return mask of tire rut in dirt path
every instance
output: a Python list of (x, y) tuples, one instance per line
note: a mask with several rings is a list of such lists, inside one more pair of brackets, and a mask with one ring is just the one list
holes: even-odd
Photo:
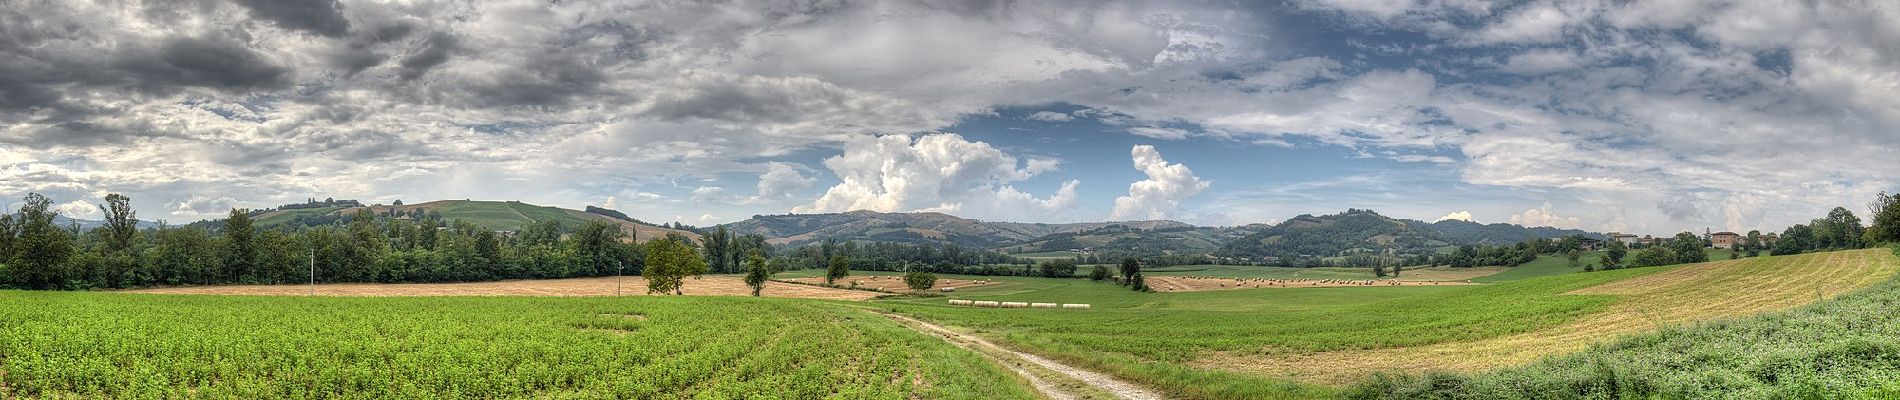
[(871, 310), (918, 331), (940, 337), (956, 346), (971, 350), (1013, 371), (1027, 379), (1043, 395), (1053, 399), (1088, 399), (1105, 398), (1139, 400), (1156, 399), (1166, 399), (1162, 395), (1128, 382), (1103, 374), (1075, 367), (1032, 354), (1015, 351), (997, 345), (979, 337), (955, 331), (942, 326), (900, 315), (875, 310)]

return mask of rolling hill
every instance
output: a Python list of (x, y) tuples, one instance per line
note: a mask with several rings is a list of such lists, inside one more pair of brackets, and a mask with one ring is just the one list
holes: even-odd
[(377, 205), (357, 207), (325, 207), (273, 210), (255, 216), (258, 226), (266, 226), (303, 221), (316, 221), (350, 215), (362, 209), (367, 209), (377, 214), (408, 214), (418, 212), (440, 215), (444, 220), (461, 220), (487, 229), (500, 230), (518, 230), (527, 222), (553, 220), (570, 227), (581, 225), (590, 220), (603, 220), (619, 225), (637, 240), (642, 242), (675, 233), (699, 240), (698, 233), (641, 223), (631, 218), (621, 218), (596, 213), (510, 201), (444, 200), (402, 205)]
[(762, 215), (746, 220), (723, 225), (737, 234), (758, 234), (766, 237), (773, 245), (798, 245), (832, 239), (842, 241), (874, 241), (904, 243), (947, 243), (961, 246), (986, 249), (1026, 242), (1053, 234), (1079, 232), (1111, 226), (1126, 226), (1144, 229), (1191, 228), (1188, 224), (1172, 221), (1103, 222), (1064, 224), (987, 222), (931, 212), (909, 213), (885, 213), (861, 210), (842, 213)]
[(1578, 235), (1600, 240), (1606, 239), (1605, 235), (1576, 229), (1563, 229), (1548, 227), (1528, 227), (1512, 224), (1500, 223), (1486, 224), (1457, 220), (1445, 220), (1428, 224), (1421, 221), (1405, 220), (1419, 227), (1436, 231), (1448, 241), (1459, 244), (1505, 244), (1521, 242), (1526, 240), (1554, 238)]
[(1270, 257), (1312, 256), (1327, 257), (1355, 251), (1397, 252), (1424, 251), (1450, 244), (1440, 233), (1403, 220), (1393, 219), (1369, 210), (1350, 209), (1346, 212), (1322, 216), (1302, 215), (1226, 243), (1215, 253), (1222, 256), (1249, 259)]

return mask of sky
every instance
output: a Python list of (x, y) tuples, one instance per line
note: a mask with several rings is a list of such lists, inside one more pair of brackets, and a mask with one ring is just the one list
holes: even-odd
[(98, 219), (97, 203), (109, 192), (130, 195), (141, 219), (183, 222), (317, 198), (418, 202), (445, 199), (512, 200), (563, 207), (604, 206), (647, 220), (709, 225), (773, 213), (939, 211), (976, 219), (1033, 222), (1165, 219), (1226, 227), (1357, 208), (1428, 221), (1450, 218), (1660, 235), (1687, 230), (1779, 230), (1843, 206), (1862, 214), (1874, 195), (1900, 186), (1900, 3), (1889, 1), (1646, 1), (1309, 0), (1277, 2), (1111, 1), (311, 1), (229, 0), (73, 1), (11, 0), (0, 12), (0, 199), (45, 193), (69, 216)]

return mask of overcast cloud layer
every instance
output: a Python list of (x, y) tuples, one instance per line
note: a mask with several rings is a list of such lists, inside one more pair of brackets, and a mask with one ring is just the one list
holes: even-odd
[[(69, 1), (12, 0), (0, 12), (0, 196), (46, 193), (83, 219), (105, 193), (129, 193), (144, 218), (183, 221), (317, 197), (389, 200), (510, 199), (568, 207), (608, 204), (648, 220), (718, 223), (762, 213), (841, 211), (943, 211), (974, 218), (1031, 221), (1172, 218), (1207, 224), (1242, 224), (1348, 207), (1373, 208), (1423, 220), (1438, 217), (1656, 233), (1685, 229), (1778, 229), (1841, 205), (1859, 211), (1875, 192), (1895, 189), (1900, 166), (1900, 44), (1900, 4), (1889, 1), (1300, 1), (1277, 4), (1074, 1), (564, 2), (529, 1), (285, 2), (257, 0)], [(1250, 147), (1263, 159), (1339, 149), (1353, 155), (1337, 162), (1404, 165), (1347, 179), (1204, 179), (1230, 163), (1182, 147)], [(1009, 135), (1136, 138), (1147, 145), (1115, 149), (1116, 162), (1079, 163), (1075, 148), (990, 139)], [(1059, 132), (981, 132), (958, 129), (1010, 118), (1058, 127), (1090, 123), (1114, 129)], [(1405, 185), (1404, 176), (1447, 176), (1438, 186)]]

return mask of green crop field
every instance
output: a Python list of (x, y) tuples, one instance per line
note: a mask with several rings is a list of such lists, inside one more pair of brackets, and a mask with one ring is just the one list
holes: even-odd
[(1224, 278), (1292, 278), (1315, 279), (1373, 279), (1375, 275), (1367, 268), (1304, 268), (1256, 266), (1210, 265), (1184, 265), (1156, 268), (1145, 268), (1142, 272), (1147, 275), (1219, 277)]
[(0, 291), (0, 397), (149, 398), (766, 398), (1029, 398), (1034, 396), (1011, 375), (978, 356), (875, 315), (829, 303), (802, 300), (700, 297), (582, 298), (329, 298), (192, 296)]

